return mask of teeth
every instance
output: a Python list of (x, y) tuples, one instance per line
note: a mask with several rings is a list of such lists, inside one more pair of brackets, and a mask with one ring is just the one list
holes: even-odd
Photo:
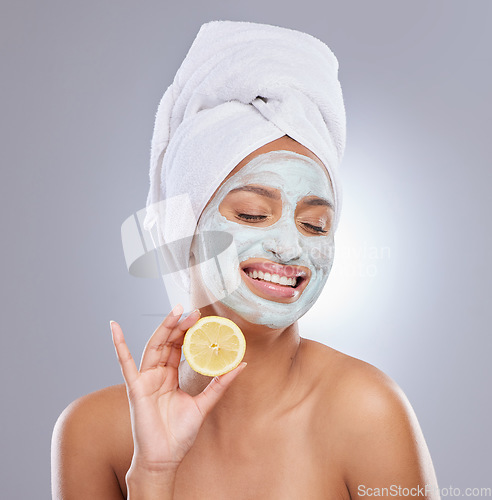
[(281, 284), (279, 285), (296, 286), (296, 277), (290, 278), (285, 277), (287, 276), (281, 276), (277, 274), (263, 273), (262, 271), (258, 271), (254, 270), (253, 272), (248, 272), (248, 276), (254, 279), (259, 279), (271, 282)]

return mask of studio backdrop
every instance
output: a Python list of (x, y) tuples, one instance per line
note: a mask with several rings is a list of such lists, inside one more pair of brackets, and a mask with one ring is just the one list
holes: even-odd
[(492, 3), (487, 1), (417, 0), (411, 2), (377, 1), (325, 2), (309, 0), (300, 4), (251, 0), (248, 4), (218, 2), (104, 1), (4, 1), (0, 25), (2, 68), (1, 198), (2, 208), (2, 331), (0, 352), (3, 386), (1, 421), (2, 499), (50, 498), (50, 444), (54, 423), (64, 408), (80, 396), (123, 381), (111, 340), (109, 320), (121, 324), (130, 348), (138, 360), (146, 341), (171, 307), (162, 278), (137, 277), (129, 272), (123, 249), (121, 224), (146, 206), (150, 145), (156, 107), (202, 23), (217, 19), (260, 22), (306, 31), (323, 41), (336, 53), (347, 114), (347, 147), (340, 171), (344, 195), (333, 268), (325, 289), (313, 308), (300, 321), (300, 334), (375, 365), (399, 383), (414, 408), (427, 442), (441, 488), (492, 488), (491, 396), (490, 259), (491, 129), (492, 47)]

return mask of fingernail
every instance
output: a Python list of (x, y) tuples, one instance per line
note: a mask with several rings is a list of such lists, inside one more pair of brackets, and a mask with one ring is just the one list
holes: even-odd
[(199, 308), (196, 308), (187, 315), (187, 318), (193, 315), (196, 315), (198, 312), (198, 315), (201, 315), (201, 312)]
[(183, 306), (179, 303), (175, 305), (171, 312), (172, 315), (176, 316), (182, 314), (183, 310)]
[(113, 331), (113, 323), (115, 323), (115, 321), (111, 320), (110, 321), (110, 328), (112, 333)]

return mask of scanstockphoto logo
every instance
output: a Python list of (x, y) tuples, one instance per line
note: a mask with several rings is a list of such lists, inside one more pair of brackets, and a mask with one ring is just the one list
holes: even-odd
[(391, 259), (392, 253), (390, 246), (384, 245), (373, 245), (365, 241), (358, 245), (337, 244), (335, 250), (336, 257), (339, 264), (340, 274), (345, 277), (376, 278), (381, 271)]
[[(191, 270), (189, 258), (193, 242), (203, 250), (195, 254), (195, 261), (194, 266), (199, 266), (215, 260), (220, 270), (219, 262), (225, 253), (229, 254), (233, 253), (237, 257), (237, 253), (232, 235), (223, 231), (207, 231), (199, 233), (195, 233), (197, 222), (188, 195), (180, 195), (153, 205), (155, 213), (159, 213), (155, 222), (150, 228), (145, 229), (145, 220), (148, 209), (142, 209), (126, 219), (121, 226), (121, 236), (124, 255), (128, 271), (133, 276), (143, 278), (157, 278), (168, 275), (185, 275)], [(186, 282), (181, 285), (186, 289)]]
[(372, 487), (360, 484), (357, 491), (360, 497), (374, 497), (417, 498), (432, 498), (457, 497), (465, 498), (476, 497), (492, 497), (492, 487), (468, 487), (462, 488), (453, 486), (441, 487), (427, 484), (423, 486), (420, 485), (412, 487), (407, 487), (394, 484), (387, 487)]
[[(239, 259), (232, 235), (222, 231), (209, 231), (195, 234), (198, 221), (188, 194), (182, 194), (153, 204), (133, 214), (124, 221), (121, 227), (122, 244), (127, 268), (130, 274), (138, 278), (162, 278), (169, 301), (185, 303), (188, 299), (190, 272), (189, 257), (193, 242), (203, 250), (195, 254), (194, 266), (209, 269), (214, 268), (217, 275), (225, 282), (223, 276), (227, 269), (222, 269), (224, 261), (230, 267), (232, 261), (239, 268)], [(337, 265), (337, 273), (343, 277), (354, 277), (366, 279), (375, 278), (387, 261), (391, 259), (390, 247), (370, 245), (365, 241), (358, 245), (334, 244), (332, 238), (326, 238), (310, 248), (307, 259), (322, 265), (331, 266), (334, 258)], [(224, 296), (232, 293), (236, 290), (227, 288), (224, 292)], [(209, 305), (211, 301), (198, 305), (198, 307)], [(225, 297), (216, 297), (218, 301)]]

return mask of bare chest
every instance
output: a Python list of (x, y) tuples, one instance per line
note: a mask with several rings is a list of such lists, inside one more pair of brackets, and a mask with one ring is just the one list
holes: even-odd
[(179, 500), (229, 500), (233, 498), (237, 500), (282, 500), (350, 498), (342, 494), (347, 491), (335, 459), (332, 463), (320, 459), (319, 442), (306, 425), (295, 425), (295, 421), (273, 422), (269, 426), (254, 432), (241, 433), (227, 442), (219, 442), (213, 447), (213, 435), (201, 436), (190, 451), (178, 470), (174, 499)]

